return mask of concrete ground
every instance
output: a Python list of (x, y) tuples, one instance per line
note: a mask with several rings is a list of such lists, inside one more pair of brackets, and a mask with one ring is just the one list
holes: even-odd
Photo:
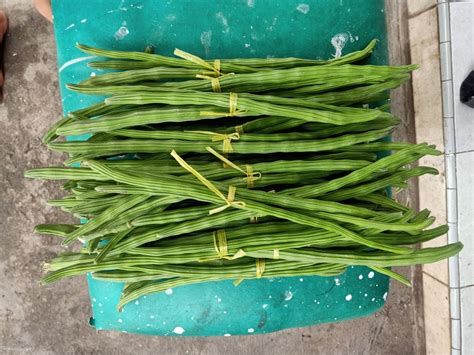
[[(45, 205), (46, 200), (58, 195), (58, 184), (23, 179), (23, 172), (31, 168), (62, 163), (62, 156), (48, 152), (39, 139), (49, 126), (60, 117), (60, 98), (58, 88), (54, 38), (51, 25), (41, 18), (32, 8), (30, 0), (2, 0), (0, 6), (10, 17), (10, 26), (5, 53), (6, 79), (4, 102), (0, 109), (0, 258), (0, 354), (33, 353), (37, 354), (148, 353), (182, 354), (186, 353), (221, 354), (283, 354), (287, 353), (300, 354), (314, 353), (329, 354), (414, 354), (424, 353), (421, 288), (417, 269), (403, 269), (403, 273), (414, 278), (415, 288), (408, 288), (394, 282), (385, 309), (369, 317), (345, 322), (285, 331), (266, 335), (223, 338), (179, 338), (151, 337), (109, 332), (97, 332), (87, 325), (91, 312), (85, 278), (77, 278), (42, 288), (38, 282), (42, 274), (42, 263), (53, 256), (59, 249), (57, 240), (52, 237), (35, 235), (32, 231), (35, 224), (67, 219), (67, 215)], [(389, 1), (388, 8), (392, 61), (397, 64), (409, 61), (406, 50), (407, 43), (404, 1)], [(411, 97), (409, 84), (395, 95), (394, 108), (405, 120), (395, 137), (411, 140), (413, 129), (410, 102), (400, 97)], [(403, 198), (416, 204), (416, 185)]]

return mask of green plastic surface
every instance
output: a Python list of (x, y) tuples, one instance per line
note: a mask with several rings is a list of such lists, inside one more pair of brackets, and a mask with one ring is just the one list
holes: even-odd
[[(64, 113), (89, 105), (99, 99), (67, 91), (63, 84), (78, 81), (101, 72), (87, 67), (86, 63), (91, 59), (73, 47), (76, 42), (105, 48), (142, 51), (148, 45), (153, 45), (160, 54), (171, 55), (175, 47), (206, 58), (288, 56), (324, 59), (336, 54), (336, 47), (342, 48), (342, 54), (363, 48), (373, 37), (380, 40), (371, 62), (381, 64), (387, 62), (384, 0), (167, 0), (91, 0), (85, 1), (57, 0), (53, 2), (54, 26), (58, 51), (58, 64)], [(229, 281), (207, 283), (176, 288), (165, 293), (149, 295), (127, 305), (121, 313), (115, 310), (123, 284), (96, 281), (88, 277), (93, 313), (91, 324), (94, 328), (157, 335), (203, 336), (255, 334), (342, 320), (369, 315), (382, 307), (387, 296), (389, 280), (365, 267), (350, 267), (347, 272), (336, 278), (311, 277), (247, 280), (236, 287)], [(85, 139), (81, 136), (69, 139)]]

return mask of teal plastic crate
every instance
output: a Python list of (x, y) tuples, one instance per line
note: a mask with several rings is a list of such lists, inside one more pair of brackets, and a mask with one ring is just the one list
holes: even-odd
[[(147, 45), (153, 45), (158, 53), (171, 56), (174, 49), (179, 48), (205, 58), (290, 56), (325, 59), (340, 53), (345, 54), (364, 47), (371, 39), (376, 38), (380, 41), (369, 61), (383, 65), (387, 60), (384, 0), (301, 0), (162, 0), (90, 0), (86, 1), (54, 0), (53, 4), (54, 26), (58, 52), (58, 65), (63, 109), (66, 113), (94, 103), (101, 98), (67, 91), (64, 84), (81, 80), (102, 72), (88, 68), (85, 64), (92, 59), (74, 48), (76, 42), (112, 49), (143, 51)], [(154, 335), (205, 336), (222, 336), (267, 333), (287, 328), (300, 327), (355, 318), (369, 315), (382, 307), (388, 294), (389, 279), (364, 267), (352, 267), (340, 277), (301, 277), (247, 280), (235, 287), (231, 281), (212, 282), (176, 288), (167, 292), (145, 296), (125, 306), (122, 312), (115, 310), (123, 284), (98, 281), (88, 276), (92, 313), (90, 324), (99, 330), (113, 330)], [(81, 136), (68, 139), (85, 139)]]

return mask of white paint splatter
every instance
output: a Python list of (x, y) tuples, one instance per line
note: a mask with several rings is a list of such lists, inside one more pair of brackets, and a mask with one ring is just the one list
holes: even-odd
[(91, 72), (90, 77), (95, 77), (96, 75), (96, 73), (95, 72)]
[(348, 32), (350, 42), (353, 43), (355, 40), (351, 33), (352, 32)]
[(217, 14), (216, 12), (216, 17), (221, 24), (224, 28), (223, 33), (228, 33), (229, 31), (229, 27), (227, 18), (226, 18), (222, 12), (218, 12)]
[(227, 333), (223, 335), (226, 337), (228, 337), (232, 335), (228, 333)]
[(171, 288), (167, 289), (165, 292), (165, 294), (170, 295), (174, 294), (173, 293), (173, 289)]
[(179, 327), (175, 327), (173, 331), (176, 334), (180, 335), (184, 333), (185, 331), (182, 327), (178, 326)]
[(310, 10), (310, 6), (307, 4), (301, 3), (303, 4), (300, 4), (296, 7), (297, 11), (302, 12), (300, 13), (307, 14)]
[(80, 21), (82, 23), (86, 23), (87, 21), (87, 19), (85, 18)]
[(360, 305), (357, 307), (360, 309), (363, 307)]
[(137, 301), (139, 300), (135, 301), (135, 305), (139, 305), (139, 301)]
[(68, 30), (76, 26), (75, 25), (73, 22), (72, 24), (70, 24), (67, 28), (66, 26), (65, 30)]
[(361, 280), (363, 279), (363, 275), (362, 274), (358, 276), (358, 279)]
[(367, 297), (369, 295), (366, 293), (364, 293), (364, 297)]
[(150, 315), (150, 319), (154, 319), (156, 317), (154, 315)]
[(337, 58), (341, 57), (342, 53), (342, 49), (343, 49), (348, 39), (348, 35), (345, 33), (339, 33), (332, 37), (331, 42), (335, 50), (335, 54), (333, 54), (333, 58)]
[(118, 10), (123, 11), (128, 11), (128, 8), (124, 6), (125, 0), (121, 0), (120, 4), (119, 5)]
[(290, 290), (286, 290), (284, 293), (284, 300), (287, 301), (291, 300), (292, 299), (294, 294)]
[(211, 46), (212, 32), (213, 31), (205, 31), (207, 32), (202, 32), (200, 38), (201, 43), (204, 48), (206, 55), (209, 55), (209, 51)]
[[(117, 9), (114, 9), (107, 11), (107, 14), (113, 13), (121, 11), (128, 11), (128, 8), (124, 6), (125, 2), (125, 0), (121, 0), (121, 1)], [(136, 5), (132, 4), (131, 6), (132, 8), (135, 7), (139, 9), (142, 9), (143, 7), (143, 5)]]
[(255, 329), (253, 328), (249, 328), (248, 331), (248, 333), (254, 333)]
[(264, 309), (268, 308), (268, 304), (263, 304), (262, 307)]
[(371, 301), (374, 302), (375, 300), (375, 298), (372, 298)]
[(59, 73), (60, 73), (65, 69), (70, 66), (80, 62), (94, 58), (96, 57), (92, 56), (85, 56), (87, 57), (82, 57), (70, 60), (63, 64), (59, 69)]
[(345, 296), (346, 301), (351, 301), (352, 300), (352, 296), (353, 295), (349, 294)]
[(122, 323), (123, 321), (120, 317), (118, 320), (119, 323)]
[[(247, 43), (243, 45), (246, 47), (244, 48), (249, 48), (251, 45)], [(273, 282), (273, 280), (269, 281), (272, 282)]]
[(98, 306), (101, 307), (102, 307), (102, 303), (98, 303)]
[(386, 291), (383, 296), (384, 301), (386, 301), (388, 294)]
[(368, 273), (368, 278), (371, 279), (373, 278), (375, 274), (373, 273), (375, 272), (371, 271)]
[(300, 278), (299, 281), (302, 282), (305, 280), (302, 278)]
[(252, 8), (252, 6), (253, 8), (255, 4), (255, 0), (247, 0), (247, 6)]
[(92, 301), (95, 302), (97, 301), (96, 298), (93, 298)]
[(124, 25), (123, 25), (115, 32), (114, 36), (115, 40), (119, 41), (120, 40), (121, 40), (130, 33), (128, 28)]
[(340, 284), (340, 279), (339, 278), (335, 278), (334, 281), (336, 286), (339, 286)]

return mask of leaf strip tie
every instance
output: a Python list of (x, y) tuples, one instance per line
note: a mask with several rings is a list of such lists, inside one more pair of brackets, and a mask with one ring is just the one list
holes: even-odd
[(225, 258), (228, 254), (228, 249), (227, 244), (226, 233), (224, 229), (223, 229), (218, 230), (213, 232), (213, 236), (214, 246), (219, 257), (221, 258)]
[(173, 54), (183, 59), (187, 60), (200, 66), (204, 67), (213, 71), (216, 77), (220, 76), (221, 74), (220, 69), (221, 71), (221, 64), (220, 60), (215, 60), (214, 62), (214, 66), (205, 61), (201, 58), (197, 56), (181, 50), (176, 48)]
[(252, 165), (246, 165), (246, 170), (244, 170), (240, 167), (228, 159), (217, 152), (212, 148), (210, 147), (206, 147), (207, 152), (208, 151), (219, 159), (223, 162), (225, 166), (227, 166), (231, 167), (247, 176), (243, 180), (247, 182), (247, 187), (249, 188), (254, 186), (254, 182), (262, 177), (262, 174), (259, 172), (254, 172), (252, 167), (250, 166)]
[(274, 249), (273, 254), (273, 259), (278, 259), (280, 258), (280, 254), (279, 249)]
[(246, 112), (246, 110), (239, 110), (238, 107), (238, 94), (236, 93), (231, 93), (233, 92), (229, 93), (229, 113), (225, 113), (212, 111), (202, 111), (201, 110), (200, 115), (205, 116), (213, 116), (226, 117), (230, 117), (237, 116)]
[(228, 195), (227, 197), (208, 180), (196, 170), (188, 164), (173, 150), (170, 155), (186, 170), (191, 173), (212, 192), (222, 199), (226, 204), (222, 206), (209, 211), (209, 214), (214, 214), (222, 211), (230, 207), (243, 208), (245, 207), (245, 203), (241, 201), (234, 201), (236, 191), (236, 187), (232, 186), (229, 186)]
[[(218, 133), (207, 131), (191, 131), (194, 133), (199, 133), (213, 136), (211, 138), (213, 142), (219, 141), (223, 141), (223, 145), (222, 149), (223, 153), (229, 153), (233, 152), (233, 150), (231, 142), (233, 140), (239, 140), (241, 136), (237, 133), (226, 134)], [(187, 132), (189, 131), (184, 131)]]
[(256, 258), (256, 276), (257, 278), (261, 278), (265, 270), (265, 259), (258, 258), (257, 260)]
[(210, 80), (213, 92), (219, 93), (221, 92), (221, 88), (220, 84), (219, 79), (218, 77), (213, 77), (205, 75), (197, 74), (196, 77), (197, 78)]
[(244, 132), (244, 130), (243, 125), (237, 125), (239, 126), (235, 126), (235, 131), (240, 134), (243, 134)]

